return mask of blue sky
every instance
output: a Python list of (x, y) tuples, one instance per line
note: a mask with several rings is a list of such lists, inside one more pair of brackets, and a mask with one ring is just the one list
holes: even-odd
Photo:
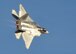
[[(1, 0), (0, 3), (0, 54), (76, 54), (76, 0), (10, 0), (4, 1), (6, 0)], [(11, 12), (12, 9), (16, 9), (18, 13), (19, 7), (20, 2), (23, 6), (24, 6), (29, 14), (33, 20), (34, 20), (39, 24), (44, 27), (47, 28), (48, 32), (49, 30), (49, 34), (41, 35), (41, 37), (38, 37), (34, 38), (34, 39), (29, 50), (26, 49), (22, 38), (19, 40), (16, 39), (14, 33), (16, 29), (15, 26), (15, 19), (12, 17)]]

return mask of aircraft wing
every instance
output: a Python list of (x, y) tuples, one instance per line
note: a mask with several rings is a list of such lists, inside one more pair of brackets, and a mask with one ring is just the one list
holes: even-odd
[(26, 22), (24, 23), (29, 22), (27, 23), (31, 24), (35, 26), (40, 26), (35, 22), (33, 21), (27, 12), (25, 8), (24, 10), (24, 8), (21, 3), (20, 5), (19, 9), (20, 7), (19, 14), (19, 18), (23, 21), (21, 22)]
[(27, 12), (22, 5), (21, 3), (20, 5), (19, 16), (20, 19), (25, 21), (32, 22), (33, 22), (33, 21)]
[(20, 11), (19, 9), (19, 17), (21, 17), (26, 14), (27, 14), (27, 13), (21, 3), (19, 6)]
[(34, 36), (27, 32), (23, 32), (22, 36), (25, 43), (27, 49), (29, 49), (30, 45), (31, 45), (32, 41), (35, 36)]

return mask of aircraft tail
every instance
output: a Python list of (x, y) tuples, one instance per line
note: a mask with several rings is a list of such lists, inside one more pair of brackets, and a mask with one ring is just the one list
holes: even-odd
[(16, 38), (19, 39), (20, 39), (21, 36), (24, 31), (20, 30), (17, 30), (15, 33)]
[(17, 14), (17, 13), (13, 8), (12, 13), (13, 17), (18, 20), (18, 19), (22, 18), (26, 13), (27, 15), (27, 13), (21, 3), (19, 6), (19, 14)]
[(15, 33), (16, 39), (20, 39), (20, 38), (22, 34), (21, 32), (19, 33)]
[(19, 19), (19, 17), (16, 11), (13, 9), (12, 12), (13, 17), (17, 20)]

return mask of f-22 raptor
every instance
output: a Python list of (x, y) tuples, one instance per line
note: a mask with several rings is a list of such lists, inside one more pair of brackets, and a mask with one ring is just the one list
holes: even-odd
[(30, 46), (32, 41), (35, 36), (40, 36), (42, 34), (47, 34), (49, 32), (47, 30), (39, 25), (31, 19), (31, 18), (22, 5), (21, 3), (19, 6), (20, 10), (19, 8), (19, 13), (18, 15), (14, 9), (12, 11), (12, 15), (16, 20), (16, 29), (18, 30), (15, 31), (15, 35), (17, 39), (20, 39), (21, 35), (25, 43), (26, 48), (29, 49)]

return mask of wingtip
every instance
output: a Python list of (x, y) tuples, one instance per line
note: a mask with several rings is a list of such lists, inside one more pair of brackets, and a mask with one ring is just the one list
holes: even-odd
[(29, 48), (30, 47), (26, 47), (27, 51)]
[(14, 9), (12, 9), (12, 15), (14, 13)]
[(18, 5), (21, 7), (22, 7), (22, 4)]
[(25, 45), (26, 49), (28, 50), (29, 49), (31, 44), (30, 44), (26, 42)]

